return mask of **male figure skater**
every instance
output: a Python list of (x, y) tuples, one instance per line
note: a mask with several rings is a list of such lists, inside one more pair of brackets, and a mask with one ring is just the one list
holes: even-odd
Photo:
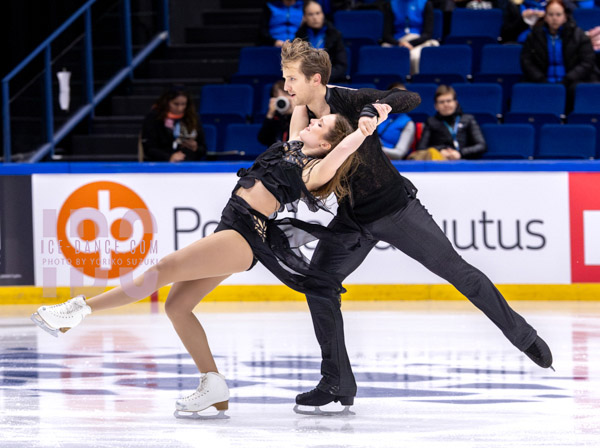
[[(417, 190), (408, 179), (400, 175), (382, 151), (379, 139), (376, 133), (365, 141), (356, 153), (360, 160), (353, 172), (346, 180), (351, 193), (339, 203), (338, 213), (328, 227), (343, 238), (345, 245), (319, 243), (312, 258), (312, 266), (335, 273), (340, 283), (360, 265), (379, 240), (391, 244), (457, 288), (500, 329), (510, 342), (541, 367), (547, 368), (552, 366), (552, 355), (548, 346), (537, 334), (536, 330), (511, 308), (492, 282), (480, 271), (461, 258), (431, 216), (416, 197)], [(418, 105), (414, 93), (400, 90), (382, 91), (371, 89), (350, 89), (326, 85), (329, 80), (322, 76), (318, 83), (313, 73), (322, 72), (316, 52), (323, 51), (312, 48), (309, 43), (297, 39), (282, 46), (282, 68), (286, 91), (291, 95), (296, 107), (294, 115), (306, 108), (311, 119), (331, 113), (341, 114), (367, 133), (376, 112), (371, 104), (378, 102), (390, 105), (393, 113), (405, 113)], [(308, 294), (307, 298), (317, 338), (322, 350), (321, 380), (314, 390), (296, 396), (296, 405), (321, 406), (337, 400), (344, 405), (352, 405), (357, 388), (345, 347), (340, 295), (324, 294)]]

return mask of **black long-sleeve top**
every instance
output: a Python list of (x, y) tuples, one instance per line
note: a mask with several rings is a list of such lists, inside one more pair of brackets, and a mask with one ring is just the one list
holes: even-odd
[(205, 156), (207, 151), (204, 133), (199, 120), (196, 139), (197, 145), (197, 151), (192, 151), (181, 146), (173, 150), (173, 143), (175, 139), (172, 130), (166, 127), (163, 120), (158, 120), (158, 114), (156, 110), (152, 110), (144, 119), (141, 138), (144, 151), (144, 160), (149, 161), (169, 161), (170, 157), (175, 151), (180, 150), (186, 154), (185, 161), (190, 161), (199, 160)]
[[(487, 148), (486, 143), (480, 128), (474, 116), (469, 114), (463, 114), (459, 112), (447, 117), (443, 117), (439, 114), (429, 117), (426, 122), (420, 139), (416, 149), (426, 149), (432, 147), (438, 149), (453, 148), (459, 150), (463, 159), (473, 159), (480, 158)], [(460, 115), (456, 136), (459, 148), (456, 148), (454, 142), (452, 135), (445, 123), (454, 128), (456, 116)]]
[[(338, 212), (353, 217), (360, 223), (366, 223), (374, 221), (404, 207), (409, 202), (405, 189), (412, 185), (403, 178), (384, 153), (377, 132), (371, 136), (367, 137), (357, 152), (361, 162), (356, 170), (350, 177), (351, 198), (342, 200)], [(351, 124), (356, 127), (361, 115), (373, 116), (364, 110), (365, 106), (379, 101), (392, 107), (391, 113), (406, 113), (420, 104), (420, 96), (413, 92), (395, 89), (388, 91), (383, 91), (372, 89), (360, 89), (356, 90), (340, 87), (328, 87), (325, 98), (330, 108), (331, 113), (338, 113), (348, 118)], [(309, 118), (316, 118), (315, 114), (308, 108)]]

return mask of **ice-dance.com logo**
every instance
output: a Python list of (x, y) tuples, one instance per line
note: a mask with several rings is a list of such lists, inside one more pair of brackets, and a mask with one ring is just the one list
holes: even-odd
[(59, 212), (56, 222), (56, 235), (62, 254), (71, 266), (93, 278), (117, 278), (141, 265), (149, 254), (157, 252), (156, 241), (152, 239), (157, 229), (153, 217), (145, 203), (133, 190), (119, 183), (107, 181), (100, 181), (87, 184), (77, 189), (66, 199)]

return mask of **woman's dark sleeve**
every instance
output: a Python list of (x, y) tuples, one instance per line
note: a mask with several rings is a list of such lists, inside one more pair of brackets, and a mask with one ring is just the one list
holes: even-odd
[(269, 46), (273, 46), (276, 40), (271, 36), (270, 29), (271, 11), (265, 1), (259, 22), (259, 30), (257, 42), (257, 45)]
[(197, 145), (197, 149), (195, 152), (195, 160), (199, 160), (206, 157), (207, 151), (207, 147), (205, 138), (205, 134), (201, 123), (198, 116), (197, 135), (196, 139)]
[(577, 63), (574, 68), (573, 68), (567, 72), (563, 80), (564, 84), (571, 84), (571, 83), (583, 80), (587, 80), (593, 70), (595, 62), (595, 54), (593, 47), (589, 38), (582, 29), (576, 28), (572, 38), (577, 40), (579, 44), (577, 47), (577, 55), (576, 57)]
[(534, 48), (535, 44), (534, 40), (535, 38), (534, 32), (531, 32), (527, 38), (522, 48), (520, 57), (521, 67), (526, 81), (538, 83), (544, 83), (547, 79), (547, 74), (539, 67), (534, 63)]
[(467, 134), (467, 142), (474, 144), (461, 148), (460, 147), (460, 152), (463, 157), (468, 158), (478, 158), (485, 152), (487, 148), (485, 140), (481, 130), (476, 120), (473, 116), (469, 117), (468, 125), (466, 130)]
[(159, 127), (163, 124), (157, 120), (155, 115), (151, 113), (144, 119), (141, 136), (145, 160), (152, 161), (169, 161), (172, 152), (171, 148), (165, 148), (160, 146), (159, 131)]
[(432, 1), (427, 1), (424, 8), (423, 13), (423, 26), (419, 37), (408, 42), (414, 47), (415, 47), (433, 38), (434, 20), (434, 9)]
[(520, 6), (509, 1), (506, 5), (503, 22), (500, 33), (503, 43), (516, 42), (520, 34), (528, 28), (528, 25), (523, 20), (521, 15)]

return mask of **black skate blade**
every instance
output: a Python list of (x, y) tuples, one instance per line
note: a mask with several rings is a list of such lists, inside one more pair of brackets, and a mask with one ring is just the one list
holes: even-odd
[(201, 414), (202, 411), (184, 411), (174, 410), (174, 417), (178, 419), (203, 420), (223, 420), (231, 418), (227, 415), (226, 415), (224, 410), (220, 410), (217, 414)]
[(37, 312), (31, 315), (31, 320), (39, 327), (48, 333), (57, 338), (58, 338), (60, 331), (49, 326)]
[(343, 410), (337, 411), (329, 411), (323, 410), (318, 406), (305, 406), (312, 409), (307, 410), (299, 408), (301, 405), (296, 404), (293, 409), (295, 413), (303, 415), (320, 416), (351, 416), (356, 414), (350, 410), (350, 406), (344, 406)]

